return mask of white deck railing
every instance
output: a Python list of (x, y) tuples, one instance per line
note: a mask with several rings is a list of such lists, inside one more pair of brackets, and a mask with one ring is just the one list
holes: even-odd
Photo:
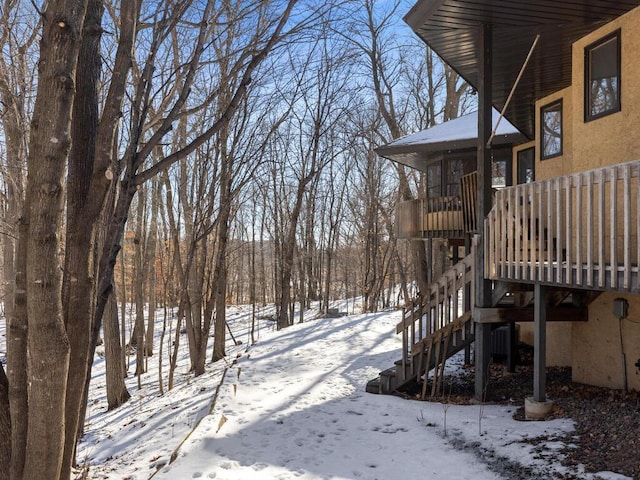
[(485, 270), (487, 277), (492, 279), (543, 283), (583, 288), (638, 292), (638, 266), (640, 262), (638, 239), (640, 230), (640, 160), (503, 189), (497, 192), (493, 208), (485, 221)]

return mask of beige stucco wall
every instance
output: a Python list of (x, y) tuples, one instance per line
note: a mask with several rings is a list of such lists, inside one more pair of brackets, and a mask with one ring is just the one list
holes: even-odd
[[(640, 77), (640, 7), (574, 43), (572, 57), (572, 86), (536, 101), (536, 180), (544, 179), (640, 159)], [(589, 322), (577, 322), (570, 324), (548, 324), (547, 347), (547, 362), (551, 365), (571, 364), (574, 381), (612, 388), (622, 388), (626, 385), (629, 389), (640, 390), (640, 369), (634, 365), (640, 361), (640, 296), (605, 293), (589, 306)], [(584, 48), (617, 29), (621, 30), (621, 111), (588, 122), (584, 122)], [(540, 107), (560, 98), (563, 100), (563, 155), (540, 162)], [(623, 297), (630, 301), (629, 318), (620, 322), (613, 314), (613, 299)], [(532, 325), (522, 325), (521, 339), (533, 343)], [(638, 193), (631, 191), (631, 201), (636, 203)], [(631, 241), (635, 243), (638, 239), (634, 236)]]
[[(604, 293), (589, 306), (589, 322), (577, 322), (573, 324), (572, 334), (573, 380), (577, 382), (617, 389), (624, 388), (624, 372), (626, 371), (627, 388), (631, 390), (640, 390), (640, 370), (635, 365), (640, 359), (640, 297), (636, 295), (624, 295), (612, 293)], [(613, 315), (613, 300), (619, 297), (626, 298), (629, 302), (629, 314), (627, 319), (620, 321)]]
[[(549, 322), (547, 325), (547, 330), (546, 361), (548, 366), (572, 366), (572, 336), (573, 322)], [(533, 323), (528, 322), (526, 323), (520, 323), (520, 341), (529, 345), (534, 345), (534, 336)]]
[[(572, 91), (574, 114), (573, 162), (569, 173), (640, 159), (640, 144), (637, 133), (640, 127), (640, 63), (638, 59), (640, 55), (640, 7), (632, 11), (598, 30), (574, 43), (572, 66)], [(621, 111), (606, 116), (589, 122), (584, 123), (584, 48), (617, 29), (621, 30)]]
[[(573, 113), (572, 142), (572, 160), (564, 166), (566, 174), (640, 159), (640, 144), (637, 133), (640, 129), (640, 83), (636, 81), (640, 76), (640, 7), (576, 42), (573, 47), (572, 82), (571, 92)], [(627, 388), (640, 391), (640, 370), (634, 366), (640, 358), (640, 322), (640, 297), (636, 295), (622, 295), (614, 293), (605, 293), (589, 306), (589, 322), (574, 323), (572, 331), (572, 368), (574, 381), (612, 388), (623, 388), (625, 384), (625, 371)], [(606, 116), (589, 122), (584, 122), (584, 48), (617, 29), (621, 30), (621, 111)], [(630, 302), (629, 318), (620, 322), (613, 314), (613, 299), (624, 296)]]
[[(640, 130), (640, 82), (636, 81), (640, 76), (640, 7), (595, 31), (574, 43), (572, 53), (572, 86), (536, 101), (536, 179), (539, 180), (596, 168), (640, 159), (640, 142), (635, 132)], [(621, 31), (621, 111), (603, 117), (589, 122), (584, 122), (584, 53), (587, 46), (618, 29)], [(562, 97), (563, 102), (563, 156), (540, 161), (540, 107), (548, 104)]]

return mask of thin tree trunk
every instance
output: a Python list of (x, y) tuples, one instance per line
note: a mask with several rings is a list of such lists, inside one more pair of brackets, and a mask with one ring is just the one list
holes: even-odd
[[(129, 366), (127, 359), (128, 358), (126, 337), (127, 335), (126, 321), (127, 315), (127, 310), (126, 306), (127, 302), (126, 287), (127, 289), (126, 274), (126, 263), (125, 258), (126, 256), (123, 250), (120, 255), (121, 287), (120, 286), (121, 297), (120, 314), (121, 324), (120, 328), (121, 336), (121, 345), (123, 346), (122, 353), (122, 362), (124, 371), (126, 377)], [(115, 282), (114, 287), (115, 289)]]
[(106, 385), (108, 406), (108, 410), (114, 409), (125, 403), (131, 397), (124, 381), (125, 375), (124, 366), (122, 362), (122, 346), (120, 338), (120, 334), (118, 312), (115, 290), (113, 290), (110, 295), (104, 315), (103, 321), (106, 369)]
[(9, 384), (9, 403), (11, 415), (11, 479), (21, 479), (26, 459), (26, 452), (27, 432), (29, 415), (27, 377), (27, 352), (28, 330), (26, 270), (28, 225), (22, 218), (18, 225), (18, 236), (16, 258), (15, 292), (13, 314), (8, 320), (8, 337), (9, 341), (7, 347), (7, 373)]
[(157, 234), (158, 228), (157, 219), (159, 208), (159, 182), (156, 177), (153, 182), (152, 191), (152, 199), (149, 231), (147, 237), (145, 257), (145, 269), (147, 273), (148, 307), (148, 314), (145, 345), (145, 354), (147, 358), (153, 356), (153, 349), (155, 326), (156, 293), (156, 270)]
[(176, 327), (174, 334), (174, 338), (173, 353), (170, 353), (170, 360), (168, 380), (168, 390), (172, 390), (174, 382), (174, 376), (177, 363), (177, 359), (179, 350), (180, 342), (180, 331), (182, 327), (182, 320), (184, 308), (182, 299), (178, 308), (177, 316)]
[[(0, 364), (0, 437), (5, 438), (11, 438), (11, 420), (9, 407), (9, 382), (2, 364)], [(10, 479), (11, 449), (0, 449), (0, 478)]]
[(218, 228), (216, 241), (217, 251), (213, 276), (214, 280), (215, 312), (214, 335), (214, 345), (212, 357), (212, 361), (220, 360), (226, 356), (226, 307), (227, 267), (226, 258), (231, 210), (231, 158), (227, 158), (226, 152), (223, 146), (223, 166), (221, 170), (220, 183), (221, 196), (220, 200), (221, 208), (218, 219)]
[[(99, 51), (102, 5), (99, 0), (89, 0), (78, 60), (79, 73), (76, 78), (76, 99), (74, 103), (71, 130), (73, 140), (69, 158), (67, 189), (67, 224), (65, 254), (65, 266), (62, 287), (63, 316), (70, 347), (70, 358), (65, 405), (65, 436), (61, 478), (69, 478), (75, 459), (76, 436), (80, 426), (80, 414), (88, 365), (87, 359), (93, 313), (95, 286), (90, 264), (93, 254), (92, 248), (95, 231), (93, 227), (101, 208), (102, 202), (89, 195), (94, 163), (95, 143), (98, 127), (98, 110), (97, 85), (101, 67)], [(92, 200), (99, 203), (90, 206)]]
[(298, 187), (295, 201), (293, 209), (289, 218), (289, 226), (285, 236), (282, 248), (282, 256), (280, 270), (280, 274), (278, 280), (280, 284), (280, 295), (278, 299), (279, 315), (277, 322), (278, 329), (287, 328), (290, 324), (289, 312), (291, 301), (291, 283), (294, 259), (296, 232), (298, 221), (303, 204), (304, 192), (307, 184), (313, 176), (309, 176), (301, 181)]
[(145, 195), (138, 195), (137, 215), (136, 232), (134, 240), (134, 256), (135, 270), (134, 293), (136, 312), (134, 332), (132, 336), (132, 345), (135, 338), (136, 354), (136, 369), (135, 373), (138, 377), (138, 388), (141, 388), (141, 375), (146, 372), (145, 365), (145, 350), (144, 341), (145, 337), (144, 332), (145, 328), (144, 315), (144, 291), (145, 277), (142, 252), (144, 232), (143, 228), (144, 222), (144, 207)]
[[(26, 118), (25, 98), (16, 94), (12, 88), (10, 78), (3, 75), (0, 79), (0, 93), (3, 106), (2, 122), (5, 145), (6, 169), (3, 174), (6, 185), (6, 224), (9, 229), (2, 237), (4, 290), (4, 306), (7, 331), (7, 395), (1, 397), (0, 408), (9, 420), (10, 429), (0, 431), (0, 450), (5, 452), (10, 463), (0, 469), (0, 478), (7, 478), (11, 475), (21, 475), (25, 457), (27, 421), (28, 417), (27, 392), (27, 358), (26, 354), (27, 330), (25, 268), (26, 252), (17, 252), (18, 246), (26, 247), (27, 227), (21, 219), (24, 201), (24, 176), (23, 172), (27, 158), (28, 130), (21, 119)], [(5, 75), (9, 75), (9, 68), (2, 57), (0, 61), (0, 66)], [(11, 15), (6, 10), (4, 15)]]

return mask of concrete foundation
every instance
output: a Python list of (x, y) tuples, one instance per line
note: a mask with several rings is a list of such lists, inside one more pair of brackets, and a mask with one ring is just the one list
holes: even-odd
[(533, 397), (525, 397), (525, 418), (528, 420), (543, 420), (547, 418), (551, 412), (553, 405), (553, 401), (548, 399), (546, 401), (542, 402), (535, 401)]

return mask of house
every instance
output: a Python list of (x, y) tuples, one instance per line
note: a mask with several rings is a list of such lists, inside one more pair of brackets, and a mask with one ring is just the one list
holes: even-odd
[[(534, 378), (532, 406), (546, 405), (545, 366), (570, 365), (574, 381), (617, 389), (640, 390), (640, 287), (637, 273), (640, 263), (640, 112), (640, 61), (640, 1), (577, 0), (570, 2), (491, 0), (419, 0), (404, 18), (413, 31), (478, 91), (477, 169), (471, 190), (461, 183), (460, 203), (470, 203), (478, 220), (463, 226), (468, 246), (465, 257), (431, 285), (421, 298), (408, 305), (397, 329), (403, 336), (403, 355), (394, 368), (380, 374), (379, 388), (383, 393), (411, 380), (419, 380), (426, 370), (434, 369), (434, 392), (446, 357), (474, 341), (476, 362), (476, 396), (481, 400), (487, 387), (492, 335), (498, 326), (507, 326), (511, 342), (518, 322), (522, 338), (534, 344)], [(525, 138), (511, 148), (512, 186), (492, 191), (492, 158), (500, 148), (492, 135), (492, 108), (496, 108)], [(435, 212), (423, 208), (420, 214), (400, 219), (406, 224)], [(408, 238), (424, 238), (424, 229), (407, 227)]]

